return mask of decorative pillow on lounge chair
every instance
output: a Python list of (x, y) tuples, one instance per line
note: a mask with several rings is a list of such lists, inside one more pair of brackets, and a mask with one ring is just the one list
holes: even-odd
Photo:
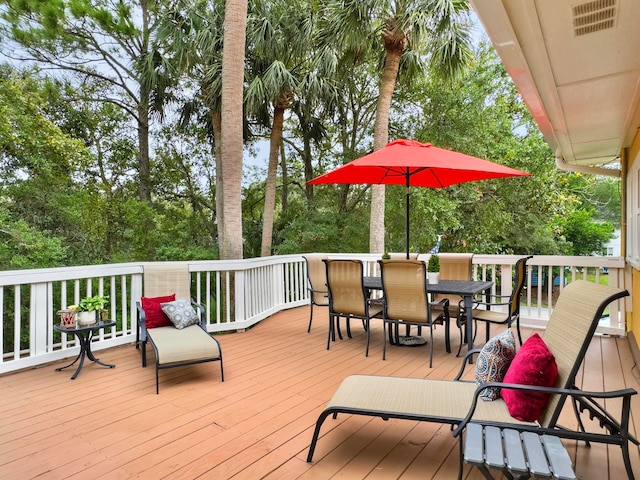
[[(518, 351), (507, 371), (503, 380), (504, 383), (531, 385), (549, 387), (554, 386), (559, 371), (554, 357), (541, 337), (536, 333), (527, 339)], [(544, 393), (531, 391), (513, 390), (502, 388), (500, 394), (504, 400), (511, 416), (522, 421), (533, 421), (537, 420), (548, 400), (549, 395)]]
[(161, 309), (161, 303), (166, 302), (170, 302), (175, 300), (175, 294), (157, 297), (141, 297), (141, 304), (145, 314), (145, 323), (147, 329), (165, 326), (171, 326), (173, 325), (169, 319)]
[(200, 318), (192, 306), (189, 300), (182, 298), (176, 300), (171, 302), (161, 304), (162, 311), (164, 312), (174, 326), (178, 329), (182, 329), (188, 326), (200, 323)]
[[(505, 374), (516, 354), (516, 347), (513, 332), (509, 329), (497, 335), (489, 340), (482, 349), (477, 359), (475, 374), (475, 380), (478, 385), (490, 382), (502, 382)], [(490, 387), (481, 392), (480, 397), (484, 400), (491, 401), (500, 397), (500, 389), (497, 387)]]

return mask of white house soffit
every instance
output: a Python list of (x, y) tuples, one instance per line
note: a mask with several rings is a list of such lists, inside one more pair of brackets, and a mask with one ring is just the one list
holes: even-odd
[(541, 0), (523, 2), (519, 0), (471, 0), (487, 32), (550, 146), (555, 150), (559, 149), (566, 162), (572, 164), (586, 164), (607, 163), (619, 154), (621, 148), (630, 144), (640, 120), (640, 32), (634, 24), (640, 16), (640, 3), (636, 0), (555, 1)]
[[(555, 89), (555, 85), (548, 62), (543, 60), (548, 79), (545, 83), (540, 81), (541, 73), (537, 72), (535, 79), (532, 70), (532, 61), (531, 57), (533, 47), (540, 49), (539, 55), (546, 59), (546, 55), (534, 6), (532, 2), (518, 2), (509, 9), (508, 0), (469, 0), (472, 5), (492, 42), (506, 69), (513, 80), (529, 110), (534, 118), (546, 140), (554, 151), (560, 146), (554, 130), (558, 125), (552, 125), (552, 118), (562, 119), (559, 98), (554, 102), (549, 101), (549, 95), (553, 96)], [(526, 56), (520, 41), (524, 37), (525, 42), (530, 45)], [(551, 116), (547, 110), (550, 107), (558, 112)], [(541, 90), (545, 84), (547, 93), (544, 99)], [(533, 40), (534, 37), (539, 39), (538, 47)], [(538, 30), (537, 36), (532, 34), (532, 30)]]

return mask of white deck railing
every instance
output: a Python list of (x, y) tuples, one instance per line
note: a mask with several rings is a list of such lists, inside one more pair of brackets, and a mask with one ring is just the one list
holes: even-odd
[[(96, 350), (134, 342), (136, 335), (136, 303), (142, 295), (144, 263), (119, 264), (0, 272), (0, 373), (31, 367), (77, 354), (79, 348), (70, 336), (57, 334), (52, 327), (59, 319), (55, 312), (90, 295), (110, 295), (109, 315), (118, 322), (115, 327), (98, 332), (92, 348)], [(209, 332), (239, 331), (248, 328), (278, 311), (308, 304), (305, 265), (302, 255), (289, 255), (230, 261), (201, 261), (187, 262), (192, 276), (192, 296), (204, 306)], [(626, 284), (624, 259), (615, 257), (583, 257), (539, 256), (528, 261), (528, 286), (522, 300), (522, 324), (544, 327), (557, 295), (566, 282), (594, 275), (597, 282), (605, 275), (609, 284), (623, 288)], [(494, 280), (494, 293), (510, 294), (512, 269), (519, 256), (474, 255), (474, 278)], [(624, 312), (630, 309), (631, 302), (622, 300), (613, 303), (609, 310), (609, 320), (601, 325), (601, 333), (625, 335)], [(358, 258), (364, 262), (367, 274), (376, 275), (378, 254), (328, 254), (333, 258)]]

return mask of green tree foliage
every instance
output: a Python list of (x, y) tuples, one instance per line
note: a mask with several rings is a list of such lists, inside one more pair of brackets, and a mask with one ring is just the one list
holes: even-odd
[[(217, 60), (211, 59), (202, 69), (191, 69), (177, 61), (196, 62), (220, 53), (219, 48), (191, 51), (204, 46), (190, 37), (220, 39), (216, 21), (198, 23), (198, 11), (180, 10), (191, 14), (186, 47), (167, 56), (182, 74), (183, 91), (171, 90), (175, 104), (163, 104), (162, 128), (152, 129), (154, 148), (149, 167), (150, 202), (139, 200), (137, 133), (122, 110), (113, 104), (97, 101), (112, 92), (109, 82), (85, 79), (81, 92), (61, 71), (54, 81), (34, 71), (19, 71), (7, 66), (0, 68), (0, 268), (6, 269), (133, 261), (207, 259), (218, 258), (219, 203), (217, 199), (223, 184), (213, 132), (220, 120)], [(411, 246), (413, 251), (428, 251), (443, 233), (441, 251), (471, 251), (479, 253), (589, 254), (600, 251), (620, 213), (619, 180), (559, 172), (548, 148), (492, 49), (484, 46), (475, 52), (472, 68), (460, 78), (446, 82), (431, 74), (416, 77), (416, 83), (397, 85), (390, 111), (390, 138), (411, 138), (474, 155), (530, 172), (532, 177), (473, 182), (442, 189), (411, 188)], [(371, 151), (378, 89), (378, 65), (364, 57), (362, 63), (336, 69), (343, 74), (325, 78), (333, 87), (326, 103), (306, 92), (297, 95), (283, 123), (283, 146), (278, 153), (283, 174), (278, 178), (274, 211), (272, 251), (277, 254), (312, 252), (368, 252), (371, 187), (364, 185), (322, 185), (310, 190), (305, 180)], [(266, 182), (260, 166), (242, 178), (242, 210), (235, 220), (242, 221), (244, 256), (260, 256)], [(389, 251), (404, 250), (405, 188), (389, 187), (386, 194), (385, 241)], [(322, 71), (314, 59), (301, 57), (306, 73), (301, 84)], [(196, 115), (174, 115), (173, 106), (183, 107)]]
[(15, 72), (3, 67), (0, 74), (0, 192), (2, 223), (5, 243), (0, 261), (5, 268), (11, 265), (23, 268), (39, 266), (52, 266), (63, 260), (65, 251), (60, 238), (69, 233), (66, 227), (75, 214), (73, 207), (77, 194), (72, 181), (73, 171), (87, 160), (88, 152), (81, 142), (72, 138), (45, 117), (46, 105), (46, 92), (50, 85), (35, 78), (27, 72)]
[[(424, 252), (435, 242), (437, 233), (443, 234), (442, 251), (471, 251), (487, 253), (517, 253), (558, 254), (562, 251), (556, 240), (558, 221), (574, 208), (578, 200), (566, 187), (568, 174), (561, 172), (555, 167), (551, 153), (492, 48), (483, 44), (476, 53), (472, 67), (457, 80), (445, 83), (430, 75), (403, 96), (396, 106), (398, 119), (395, 128), (399, 135), (432, 143), (436, 146), (459, 151), (529, 172), (531, 177), (489, 180), (458, 185), (435, 191), (412, 190), (412, 231), (416, 232), (414, 248)], [(401, 231), (398, 215), (394, 213), (388, 231), (392, 233)], [(397, 196), (392, 203), (399, 204)]]
[(575, 211), (562, 223), (562, 234), (568, 245), (567, 251), (563, 253), (570, 255), (584, 255), (603, 254), (605, 245), (609, 240), (613, 238), (614, 226), (609, 222), (600, 222), (594, 221), (595, 208), (583, 208)]
[[(79, 86), (88, 78), (98, 79), (109, 85), (111, 92), (107, 95), (85, 98), (114, 104), (129, 116), (136, 126), (138, 135), (138, 154), (139, 196), (144, 201), (150, 200), (151, 191), (149, 173), (149, 129), (151, 104), (152, 100), (162, 103), (166, 87), (175, 80), (162, 74), (170, 70), (156, 67), (163, 60), (158, 51), (152, 51), (151, 39), (164, 15), (162, 8), (166, 3), (145, 0), (124, 2), (108, 0), (90, 1), (85, 0), (33, 1), (20, 1), (4, 0), (1, 17), (0, 34), (21, 48), (10, 48), (13, 59), (32, 62), (66, 72), (67, 77), (77, 76)], [(77, 95), (83, 91), (78, 88)]]

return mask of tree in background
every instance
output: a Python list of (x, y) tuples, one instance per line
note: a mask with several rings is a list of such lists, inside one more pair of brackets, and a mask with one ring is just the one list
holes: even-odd
[[(422, 54), (426, 53), (431, 68), (443, 78), (450, 78), (460, 71), (469, 59), (469, 34), (470, 24), (468, 18), (469, 4), (462, 0), (404, 0), (400, 1), (378, 0), (342, 0), (328, 2), (327, 39), (344, 50), (346, 60), (357, 62), (370, 57), (367, 52), (385, 52), (380, 61), (382, 70), (379, 87), (373, 135), (373, 151), (379, 150), (389, 142), (389, 113), (398, 75), (402, 71), (406, 81), (422, 71)], [(375, 184), (371, 189), (370, 236), (370, 252), (385, 252), (385, 186)]]
[(89, 77), (103, 81), (111, 86), (111, 93), (105, 96), (93, 97), (87, 96), (87, 100), (101, 101), (114, 104), (134, 120), (138, 134), (138, 158), (139, 198), (143, 201), (151, 201), (149, 138), (149, 126), (152, 95), (161, 99), (163, 90), (170, 81), (166, 78), (158, 77), (155, 65), (159, 60), (157, 53), (151, 50), (151, 38), (163, 14), (159, 9), (164, 3), (138, 0), (128, 2), (94, 1), (83, 0), (47, 2), (16, 2), (5, 0), (0, 31), (3, 37), (17, 43), (21, 48), (3, 52), (18, 61), (34, 62), (49, 69), (58, 69), (81, 84)]
[(220, 216), (218, 228), (222, 228), (222, 236), (223, 242), (220, 246), (220, 259), (243, 259), (243, 241), (241, 189), (243, 142), (243, 88), (247, 10), (247, 0), (227, 0), (225, 12), (225, 31), (222, 61), (222, 74), (221, 111), (223, 120), (221, 132), (221, 173), (222, 181), (218, 180), (218, 188), (223, 187), (223, 202), (221, 215), (222, 225), (220, 225)]
[(3, 246), (0, 250), (0, 269), (45, 267), (58, 265), (66, 258), (67, 252), (63, 238), (69, 225), (74, 220), (76, 203), (82, 201), (81, 193), (75, 188), (72, 178), (75, 170), (85, 164), (89, 153), (82, 143), (64, 132), (44, 115), (47, 108), (46, 93), (51, 86), (48, 82), (35, 78), (28, 72), (15, 72), (4, 66), (0, 71), (0, 232)]

